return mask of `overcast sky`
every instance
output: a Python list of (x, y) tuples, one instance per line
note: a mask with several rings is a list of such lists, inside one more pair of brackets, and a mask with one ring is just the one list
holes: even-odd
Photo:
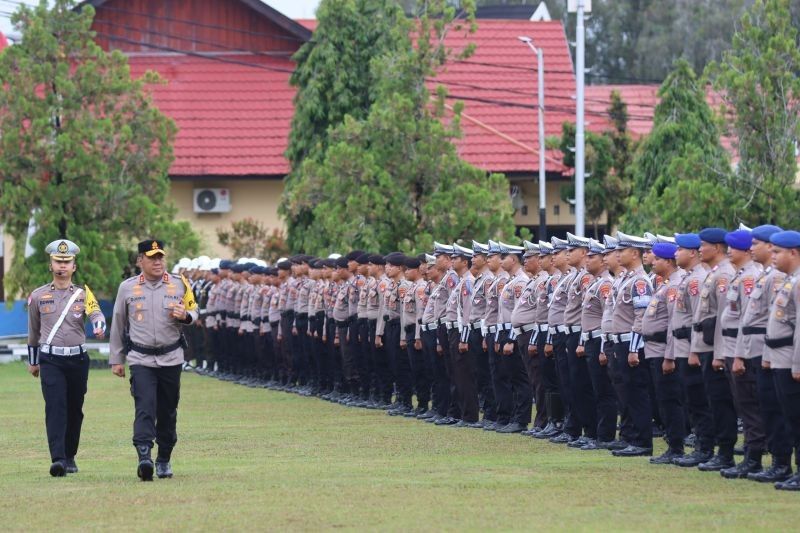
[[(314, 18), (315, 11), (321, 0), (261, 0), (291, 18)], [(19, 2), (24, 2), (30, 4), (38, 4), (38, 0), (0, 0), (0, 12), (10, 12), (15, 11)], [(0, 32), (7, 34), (12, 33), (12, 28), (8, 16), (4, 14), (0, 14)], [(160, 0), (151, 0), (155, 2)]]

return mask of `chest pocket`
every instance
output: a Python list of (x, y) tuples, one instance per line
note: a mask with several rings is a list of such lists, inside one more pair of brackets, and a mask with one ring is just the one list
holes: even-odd
[(783, 288), (778, 293), (774, 302), (775, 308), (774, 313), (774, 317), (783, 323), (789, 323), (789, 314), (790, 292)]
[(56, 305), (55, 300), (51, 299), (47, 299), (45, 300), (39, 300), (38, 305), (39, 311), (41, 315), (48, 315), (56, 312)]
[(703, 313), (707, 313), (710, 308), (710, 296), (711, 290), (708, 283), (705, 283), (700, 295), (700, 308)]
[(405, 311), (409, 313), (413, 313), (415, 310), (415, 304), (413, 296), (413, 293), (409, 293), (404, 299), (404, 307)]
[(171, 312), (173, 308), (180, 304), (181, 300), (181, 296), (175, 295), (163, 295), (162, 307), (166, 312)]
[(751, 294), (749, 304), (750, 308), (755, 311), (762, 310), (764, 307), (765, 301), (763, 287), (760, 285), (756, 285)]
[(72, 305), (70, 311), (74, 315), (82, 315), (85, 311), (85, 298), (78, 298)]

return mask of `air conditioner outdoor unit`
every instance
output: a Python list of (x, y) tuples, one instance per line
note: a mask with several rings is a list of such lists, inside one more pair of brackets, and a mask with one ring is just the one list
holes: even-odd
[(230, 193), (229, 189), (217, 188), (199, 188), (194, 190), (194, 200), (193, 204), (195, 213), (222, 213), (231, 211), (231, 206)]

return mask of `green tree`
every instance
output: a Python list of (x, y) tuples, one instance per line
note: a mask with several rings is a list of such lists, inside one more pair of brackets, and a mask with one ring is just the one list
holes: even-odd
[(303, 173), (302, 164), (305, 159), (322, 157), (327, 147), (329, 130), (343, 122), (345, 115), (360, 119), (365, 118), (375, 98), (377, 81), (371, 71), (373, 59), (393, 50), (397, 50), (405, 37), (398, 30), (405, 27), (405, 16), (395, 0), (323, 0), (317, 12), (317, 26), (312, 40), (301, 47), (294, 57), (297, 65), (290, 81), (298, 90), (294, 101), (295, 107), (286, 155), (291, 165), (291, 171), (286, 180), (280, 211), (287, 224), (289, 246), (295, 250), (303, 250), (308, 246), (302, 239), (314, 227), (313, 210), (320, 201), (321, 188), (313, 177)]
[(797, 29), (791, 25), (789, 2), (785, 0), (759, 0), (742, 18), (740, 27), (733, 38), (733, 48), (724, 55), (723, 61), (709, 66), (709, 71), (729, 113), (723, 114), (729, 119), (739, 157), (735, 189), (745, 203), (739, 213), (741, 218), (751, 224), (769, 222), (794, 227), (800, 225), (800, 214), (797, 208), (800, 195), (794, 187), (797, 171), (796, 149), (800, 130), (800, 54)]
[[(156, 235), (167, 241), (173, 254), (195, 252), (200, 242), (187, 224), (173, 221), (177, 210), (168, 199), (169, 185), (167, 171), (173, 159), (172, 144), (176, 131), (174, 123), (158, 111), (145, 89), (146, 84), (159, 82), (157, 75), (149, 73), (139, 80), (131, 80), (126, 58), (120, 52), (106, 53), (94, 42), (90, 28), (95, 11), (89, 5), (78, 13), (72, 0), (55, 0), (49, 10), (44, 0), (36, 8), (20, 7), (11, 20), (22, 34), (21, 42), (5, 50), (0, 59), (0, 220), (17, 244), (6, 284), (11, 295), (27, 291), (49, 279), (43, 247), (50, 241), (65, 237), (77, 242), (83, 248), (79, 260), (81, 278), (103, 295), (113, 295), (136, 241)], [(30, 243), (37, 253), (26, 260), (23, 256), (27, 228), (31, 217), (37, 230)]]
[(466, 20), (457, 17), (456, 11), (443, 0), (429, 1), (416, 24), (416, 43), (412, 46), (412, 22), (404, 20), (399, 30), (405, 44), (375, 61), (373, 75), (379, 81), (375, 100), (365, 120), (349, 117), (329, 134), (329, 145), (323, 158), (307, 158), (301, 172), (316, 179), (322, 199), (313, 209), (315, 227), (302, 238), (308, 249), (314, 253), (358, 247), (386, 251), (397, 249), (409, 252), (429, 248), (434, 239), (448, 241), (473, 238), (512, 237), (514, 229), (505, 176), (487, 173), (468, 164), (459, 158), (454, 143), (459, 136), (461, 105), (448, 106), (445, 102), (446, 91), (439, 86), (435, 95), (430, 94), (425, 83), (451, 56), (467, 57), (473, 49), (450, 50), (443, 43), (448, 32), (468, 32), (473, 29), (470, 6), (466, 6)]
[(622, 224), (624, 229), (633, 233), (648, 231), (665, 233), (691, 230), (710, 225), (730, 226), (735, 222), (738, 203), (731, 186), (731, 166), (729, 156), (720, 144), (718, 123), (706, 100), (705, 83), (697, 78), (688, 62), (680, 59), (659, 90), (660, 102), (655, 110), (653, 130), (641, 144), (631, 166), (633, 189)]

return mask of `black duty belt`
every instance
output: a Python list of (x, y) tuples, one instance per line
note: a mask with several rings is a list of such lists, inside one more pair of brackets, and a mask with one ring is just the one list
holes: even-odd
[(227, 312), (226, 315), (227, 318), (235, 319), (239, 319), (240, 317), (239, 313), (233, 312)]
[(263, 320), (259, 317), (255, 318), (252, 321), (255, 326), (259, 326)]
[(156, 347), (150, 347), (141, 345), (131, 342), (130, 346), (132, 350), (145, 355), (160, 356), (170, 353), (182, 345), (180, 340), (168, 345)]
[(794, 336), (788, 336), (786, 337), (776, 338), (772, 339), (768, 337), (765, 337), (764, 341), (766, 345), (771, 348), (779, 348), (783, 347), (792, 346), (794, 342)]
[(279, 319), (278, 321), (272, 321), (269, 323), (271, 327), (278, 327), (280, 323)]
[(308, 319), (308, 313), (297, 313), (296, 316), (297, 319)]
[(387, 326), (392, 326), (399, 325), (400, 323), (400, 318), (394, 318), (387, 320), (386, 323)]
[(688, 326), (675, 329), (671, 332), (676, 339), (689, 339), (691, 334), (692, 328)]
[(335, 322), (337, 327), (344, 328), (348, 327), (350, 324), (350, 320), (348, 319), (346, 320), (336, 320)]
[(766, 334), (766, 327), (742, 327), (742, 334), (745, 335), (751, 335)]
[(723, 328), (721, 334), (722, 332), (722, 336), (735, 338), (738, 337), (738, 328)]
[(324, 319), (325, 315), (325, 312), (323, 311), (318, 311), (315, 313), (315, 317), (318, 319)]
[(294, 311), (292, 310), (290, 311), (282, 311), (281, 313), (281, 317), (293, 317), (294, 315)]
[(416, 328), (416, 324), (407, 324), (404, 329), (405, 333), (409, 334), (410, 333), (415, 332)]
[(644, 335), (645, 341), (661, 343), (667, 343), (667, 331), (662, 331), (660, 332), (656, 332), (652, 334), (648, 335)]

